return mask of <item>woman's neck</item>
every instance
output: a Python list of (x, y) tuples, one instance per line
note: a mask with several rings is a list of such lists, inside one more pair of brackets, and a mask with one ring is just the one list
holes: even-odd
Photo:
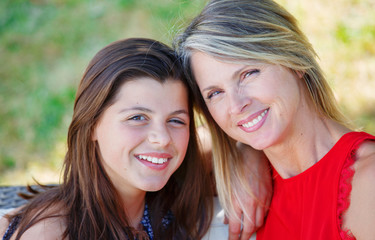
[(305, 124), (295, 125), (296, 126), (300, 126), (287, 133), (285, 138), (278, 144), (276, 144), (264, 150), (264, 152), (273, 166), (282, 178), (286, 179), (297, 175), (303, 172), (312, 166), (325, 156), (340, 138), (346, 133), (350, 131), (350, 130), (331, 120), (324, 118), (318, 118), (311, 120), (309, 125)]

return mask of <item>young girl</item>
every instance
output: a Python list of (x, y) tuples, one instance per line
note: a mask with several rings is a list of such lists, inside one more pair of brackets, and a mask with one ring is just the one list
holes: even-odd
[(200, 156), (193, 117), (193, 103), (179, 64), (172, 50), (158, 41), (146, 39), (127, 39), (112, 43), (98, 52), (89, 64), (78, 88), (74, 108), (73, 118), (68, 131), (68, 148), (64, 164), (63, 180), (60, 185), (38, 194), (27, 204), (0, 221), (0, 231), (5, 239), (200, 239), (205, 234), (211, 221), (212, 203), (212, 187), (205, 163)]

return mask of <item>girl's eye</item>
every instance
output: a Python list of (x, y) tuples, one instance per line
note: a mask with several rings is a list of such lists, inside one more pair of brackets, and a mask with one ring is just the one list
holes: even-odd
[(136, 115), (131, 117), (127, 120), (141, 121), (146, 120), (146, 117), (142, 115)]
[(208, 99), (210, 99), (215, 96), (221, 93), (221, 91), (217, 90), (213, 91), (212, 91), (208, 93), (207, 98)]
[(172, 118), (174, 119), (169, 120), (169, 122), (180, 125), (186, 125), (185, 121), (184, 121), (180, 119)]

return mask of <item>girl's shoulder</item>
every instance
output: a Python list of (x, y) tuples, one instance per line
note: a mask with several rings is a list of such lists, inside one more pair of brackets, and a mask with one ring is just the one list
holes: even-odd
[[(31, 218), (38, 214), (40, 214), (38, 219), (41, 219), (34, 224), (24, 232), (20, 239), (23, 240), (29, 240), (36, 239), (40, 240), (55, 239), (61, 239), (66, 227), (66, 220), (64, 216), (64, 212), (60, 209), (62, 208), (57, 205), (49, 208), (42, 212), (40, 211), (33, 211)], [(0, 231), (1, 237), (3, 237), (10, 224), (7, 218), (3, 217), (0, 221)], [(13, 235), (10, 239), (14, 239), (18, 232), (18, 228), (20, 224), (19, 223)], [(17, 210), (11, 213), (12, 214), (17, 212)]]
[(10, 223), (7, 217), (6, 218), (7, 214), (11, 214), (10, 215), (17, 213), (20, 209), (21, 207), (14, 209), (6, 212), (3, 216), (0, 216), (0, 237), (3, 237), (8, 228)]
[(21, 240), (27, 240), (40, 239), (38, 240), (62, 239), (62, 236), (65, 230), (65, 222), (62, 217), (51, 217), (42, 220), (32, 226), (22, 235)]
[(0, 218), (0, 236), (2, 237), (5, 233), (8, 227), (9, 223), (8, 218), (7, 220), (4, 216)]

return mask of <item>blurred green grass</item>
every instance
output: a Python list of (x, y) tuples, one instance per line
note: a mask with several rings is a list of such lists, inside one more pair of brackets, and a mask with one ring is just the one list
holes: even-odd
[[(154, 38), (170, 44), (174, 36), (204, 5), (205, 0), (79, 0), (1, 0), (0, 6), (0, 185), (33, 183), (33, 177), (44, 183), (59, 181), (59, 171), (64, 157), (66, 135), (71, 116), (76, 87), (88, 62), (96, 52), (109, 43), (116, 40), (129, 37), (145, 37)], [(304, 0), (293, 1), (279, 0), (279, 2), (295, 15), (319, 54), (321, 63), (343, 109), (356, 125), (371, 133), (375, 133), (375, 36), (375, 3), (371, 0), (334, 0), (330, 1), (316, 0), (312, 1)]]

